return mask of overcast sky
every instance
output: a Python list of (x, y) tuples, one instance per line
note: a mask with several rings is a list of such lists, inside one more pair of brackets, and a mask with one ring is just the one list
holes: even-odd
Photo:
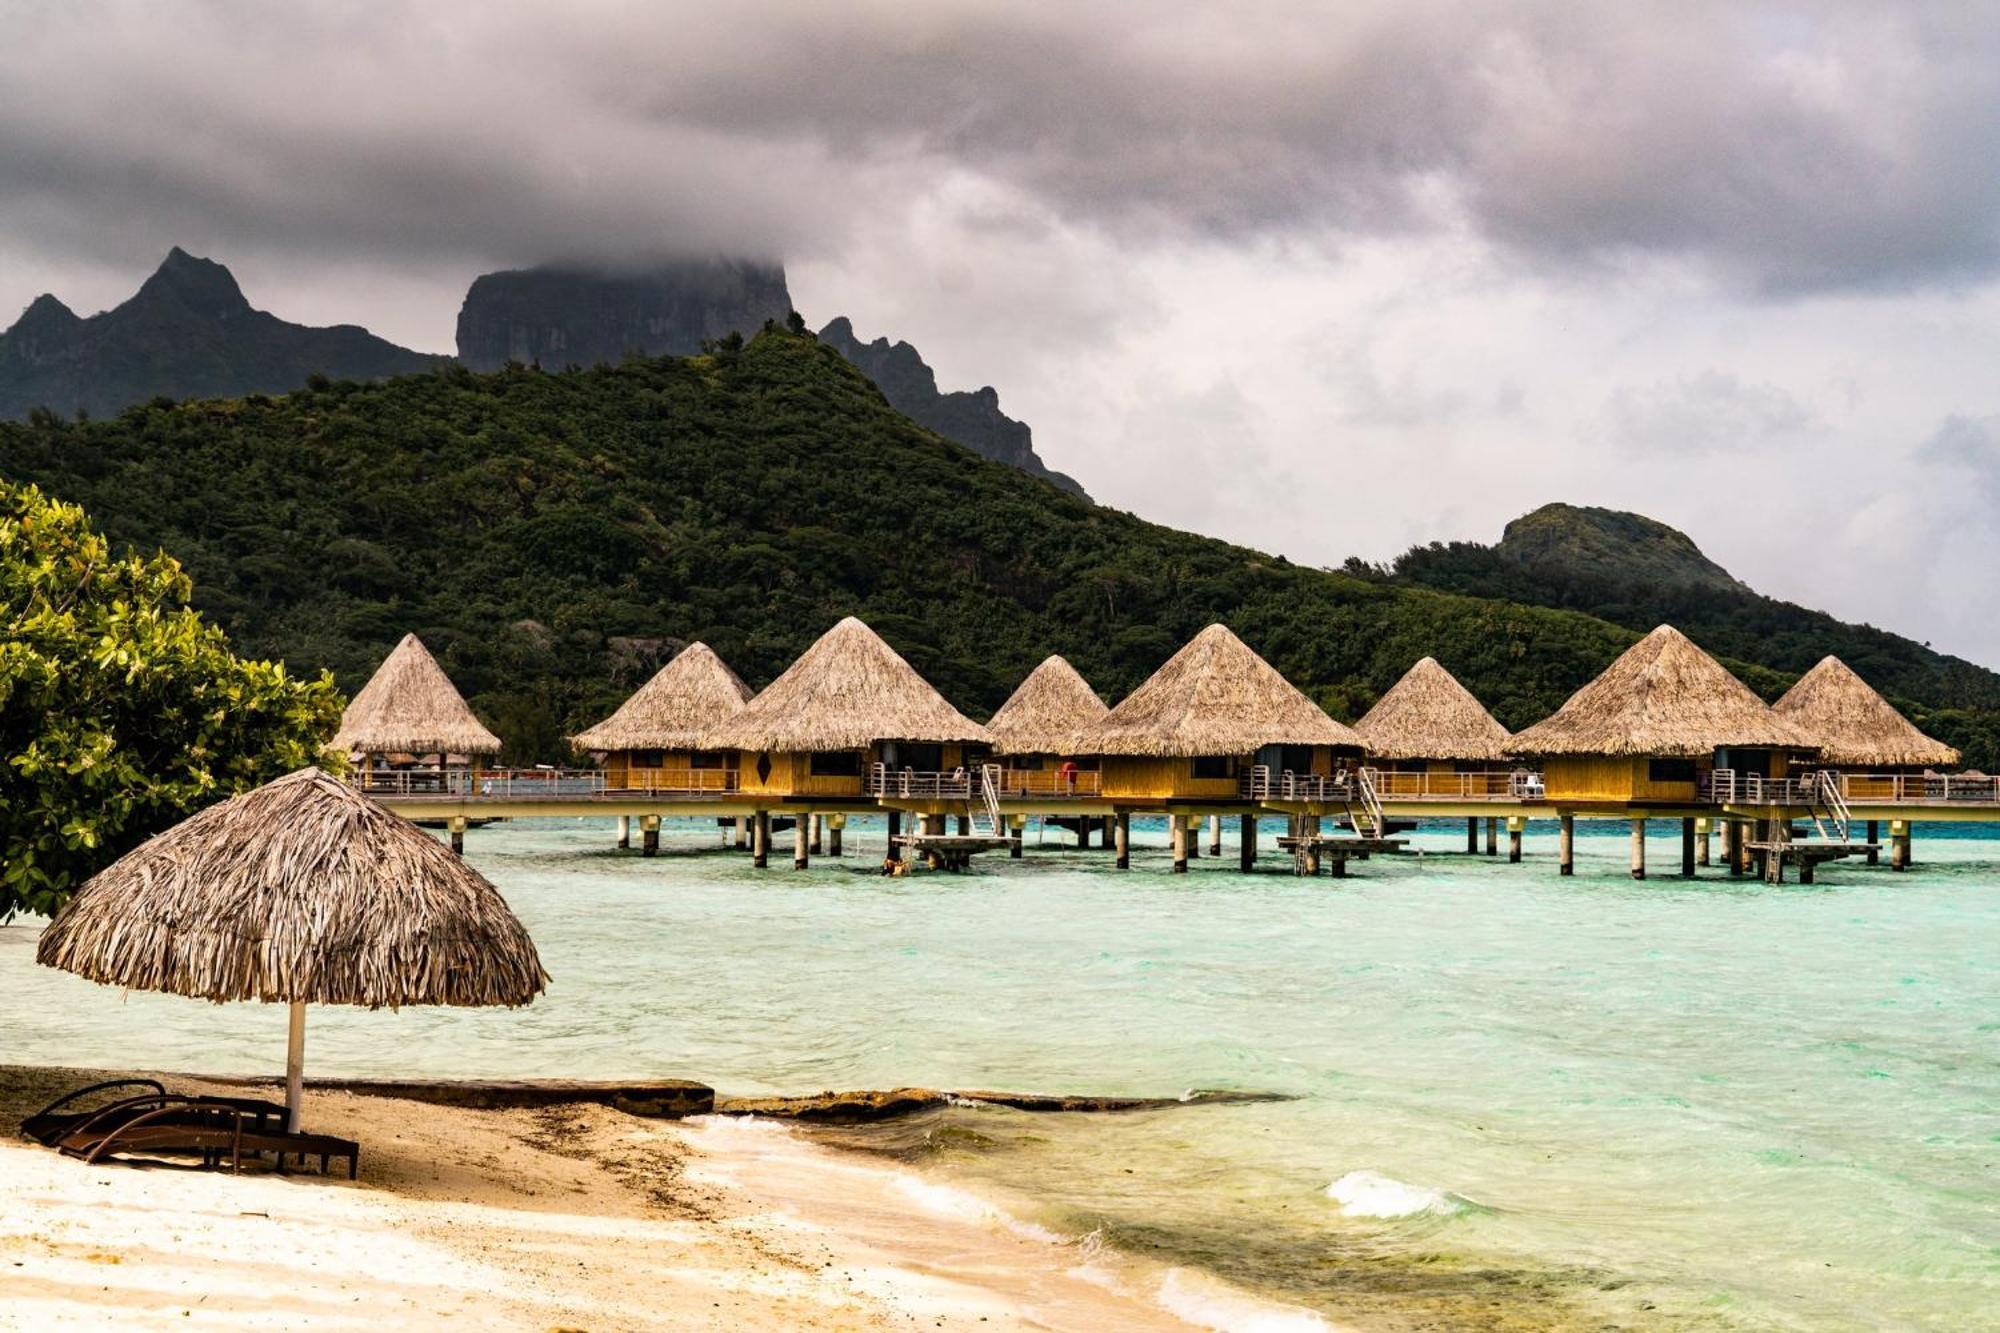
[(1753, 586), (2000, 666), (2000, 163), (2000, 12), (1988, 4), (1526, 3), (1129, 3), (928, 0), (925, 4), (94, 3), (0, 3), (0, 324), (44, 290), (86, 314), (125, 298), (173, 243), (229, 264), (255, 304), (298, 322), (358, 322), (404, 344), (448, 352), (463, 288), (478, 271), (542, 261), (724, 252), (783, 258), (805, 315), (915, 342), (949, 388), (994, 384), (1051, 465), (1073, 473), (1103, 502), (1317, 563), (1387, 558), (1417, 540), (1496, 539), (1504, 520), (1549, 499), (1636, 509), (1675, 524)]

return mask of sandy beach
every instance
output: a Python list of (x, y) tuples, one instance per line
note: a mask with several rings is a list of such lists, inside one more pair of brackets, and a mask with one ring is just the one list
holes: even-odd
[[(307, 1126), (362, 1143), (361, 1178), (83, 1164), (9, 1135), (0, 1144), (0, 1269), (6, 1277), (0, 1328), (389, 1328), (455, 1325), (513, 1329), (1187, 1329), (1147, 1291), (1092, 1260), (1086, 1248), (1015, 1225), (966, 1195), (925, 1189), (906, 1176), (810, 1143), (780, 1123), (712, 1117), (684, 1123), (646, 1120), (594, 1105), (486, 1112), (321, 1091), (307, 1096)], [(0, 1115), (11, 1124), (60, 1091), (92, 1080), (88, 1071), (0, 1068)], [(176, 1091), (214, 1086), (172, 1076)]]

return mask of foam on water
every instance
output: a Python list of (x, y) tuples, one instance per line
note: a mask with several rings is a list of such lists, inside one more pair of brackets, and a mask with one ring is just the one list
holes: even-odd
[(1044, 1227), (1019, 1220), (986, 1199), (965, 1189), (924, 1179), (906, 1172), (898, 1172), (894, 1181), (895, 1189), (927, 1213), (952, 1220), (990, 1224), (1026, 1239), (1052, 1245), (1068, 1244), (1074, 1239)]
[(1369, 1170), (1355, 1170), (1342, 1176), (1327, 1187), (1326, 1195), (1341, 1205), (1340, 1212), (1347, 1217), (1391, 1219), (1421, 1215), (1446, 1216), (1462, 1212), (1466, 1202), (1444, 1190), (1409, 1184)]

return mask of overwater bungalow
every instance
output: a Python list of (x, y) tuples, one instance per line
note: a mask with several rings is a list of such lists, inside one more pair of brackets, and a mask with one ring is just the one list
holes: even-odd
[[(892, 648), (859, 619), (848, 617), (828, 631), (783, 673), (742, 708), (701, 735), (703, 749), (741, 753), (740, 791), (746, 802), (769, 801), (757, 814), (759, 851), (767, 850), (766, 829), (770, 806), (794, 813), (862, 807), (868, 798), (953, 804), (962, 812), (975, 793), (974, 768), (993, 742), (987, 730), (955, 709)], [(804, 865), (802, 834), (796, 864)]]
[(1432, 657), (1421, 658), (1352, 728), (1365, 744), (1377, 774), (1376, 787), (1382, 798), (1490, 799), (1517, 796), (1516, 767), (1509, 763), (1511, 735), (1451, 673)]
[(606, 790), (677, 793), (726, 793), (738, 790), (741, 780), (737, 752), (703, 748), (702, 734), (741, 711), (753, 693), (708, 645), (697, 641), (687, 646), (604, 720), (570, 738), (573, 745), (600, 757)]
[(1972, 800), (1990, 802), (2000, 796), (2000, 786), (1992, 778), (1959, 776), (1935, 771), (1957, 766), (1959, 751), (1923, 733), (1840, 659), (1827, 655), (1801, 678), (1772, 706), (1775, 712), (1811, 735), (1820, 744), (1816, 766), (1831, 772), (1844, 802), (1862, 808), (1866, 819), (1865, 853), (1870, 864), (1878, 863), (1881, 816), (1889, 815), (1894, 869), (1905, 869), (1910, 863), (1913, 828), (1899, 806)]
[(453, 684), (415, 634), (407, 634), (349, 704), (329, 748), (348, 755), (358, 782), (366, 791), (390, 792), (470, 791), (474, 775), (501, 749), (501, 740), (480, 723)]
[(1797, 681), (1773, 706), (1773, 711), (1815, 738), (1819, 747), (1817, 766), (1840, 772), (1847, 795), (1853, 799), (1894, 800), (1911, 784), (1896, 779), (1922, 779), (1924, 771), (1955, 766), (1960, 758), (1956, 749), (1923, 733), (1840, 659), (1828, 655)]
[(1102, 755), (1102, 795), (1136, 807), (1165, 810), (1175, 806), (1318, 799), (1336, 782), (1336, 772), (1358, 759), (1365, 747), (1358, 734), (1330, 717), (1227, 628), (1217, 623), (1203, 630), (1134, 691), (1079, 737), (1078, 747)]
[(1002, 792), (1010, 796), (1066, 798), (1098, 796), (1101, 776), (1099, 757), (1082, 747), (1082, 734), (1108, 714), (1109, 708), (1070, 663), (1059, 655), (1051, 655), (1034, 669), (985, 725), (993, 738), (993, 754), (1003, 760)]
[(1763, 806), (1791, 804), (1790, 768), (1795, 757), (1809, 758), (1817, 748), (1814, 738), (1775, 712), (1713, 658), (1673, 627), (1662, 625), (1636, 643), (1548, 718), (1514, 735), (1510, 746), (1517, 755), (1542, 757), (1546, 799), (1563, 809), (1563, 874), (1571, 871), (1571, 812), (1627, 815), (1633, 819), (1633, 874), (1644, 875), (1644, 822), (1648, 815), (1681, 815), (1684, 820), (1684, 873), (1693, 874), (1695, 818), (1718, 805)]

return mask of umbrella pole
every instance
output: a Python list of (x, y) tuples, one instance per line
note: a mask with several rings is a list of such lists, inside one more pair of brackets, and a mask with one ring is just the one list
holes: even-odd
[(300, 1132), (305, 1028), (305, 1006), (303, 1002), (294, 1002), (290, 1004), (289, 1025), (289, 1040), (286, 1073), (287, 1131), (295, 1134)]

